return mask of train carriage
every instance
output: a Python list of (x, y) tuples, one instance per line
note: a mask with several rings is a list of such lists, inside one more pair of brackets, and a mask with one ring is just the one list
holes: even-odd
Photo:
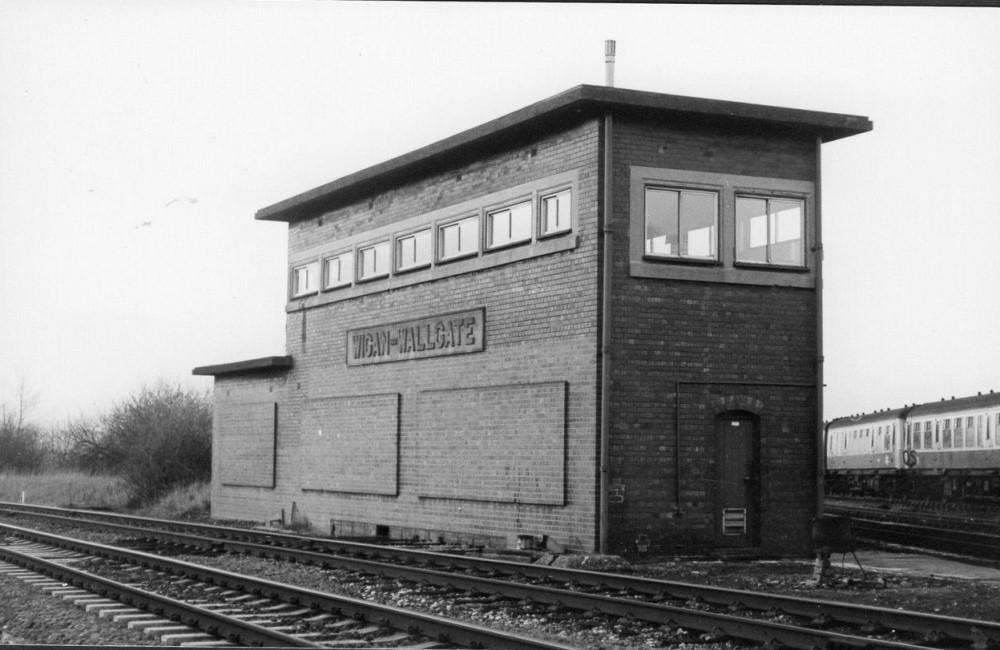
[(1000, 502), (1000, 444), (997, 439), (1000, 428), (1000, 394), (991, 393), (916, 405), (834, 420), (826, 425), (826, 490), (830, 495), (865, 495), (899, 498)]

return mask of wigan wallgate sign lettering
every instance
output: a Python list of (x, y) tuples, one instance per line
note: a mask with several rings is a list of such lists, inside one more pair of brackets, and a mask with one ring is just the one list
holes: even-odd
[(484, 350), (485, 310), (481, 308), (472, 310), (353, 330), (347, 332), (347, 366), (354, 366), (476, 352)]

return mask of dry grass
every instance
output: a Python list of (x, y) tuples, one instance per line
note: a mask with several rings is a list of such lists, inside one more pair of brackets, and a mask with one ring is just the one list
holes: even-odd
[(116, 477), (102, 476), (70, 471), (60, 471), (47, 473), (0, 473), (0, 501), (21, 503), (22, 495), (26, 504), (64, 507), (109, 509), (120, 510), (128, 502), (130, 495), (121, 480)]
[(208, 517), (210, 508), (210, 483), (206, 481), (200, 481), (176, 489), (167, 494), (151, 505), (134, 511), (134, 514), (163, 519), (203, 519)]

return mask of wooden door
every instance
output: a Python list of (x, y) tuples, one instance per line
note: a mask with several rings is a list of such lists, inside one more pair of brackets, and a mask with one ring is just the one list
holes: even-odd
[(717, 455), (716, 528), (716, 544), (726, 547), (749, 547), (758, 545), (759, 484), (758, 433), (755, 419), (750, 413), (725, 413), (717, 417), (715, 426)]

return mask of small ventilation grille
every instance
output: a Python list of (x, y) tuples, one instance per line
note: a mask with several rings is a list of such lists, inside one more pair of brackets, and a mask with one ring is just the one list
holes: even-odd
[(746, 534), (747, 526), (747, 513), (746, 509), (734, 508), (727, 508), (722, 511), (723, 531), (723, 535), (742, 535)]

